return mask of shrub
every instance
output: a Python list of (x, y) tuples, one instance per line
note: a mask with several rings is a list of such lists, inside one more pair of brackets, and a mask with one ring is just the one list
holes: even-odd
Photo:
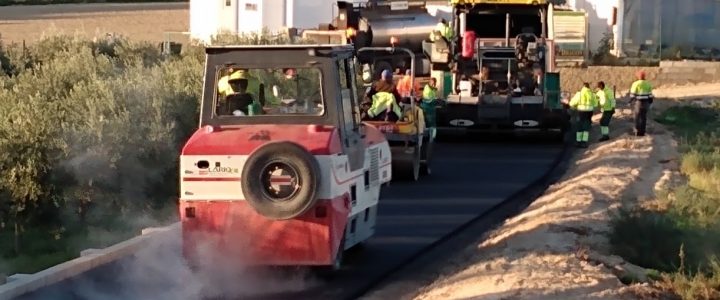
[[(13, 62), (10, 76), (4, 76), (0, 99), (0, 168), (7, 170), (0, 175), (0, 245), (12, 245), (10, 249), (2, 246), (2, 255), (7, 258), (69, 250), (73, 253), (98, 241), (98, 236), (78, 238), (91, 233), (90, 228), (97, 228), (106, 233), (105, 241), (116, 241), (141, 226), (148, 226), (169, 218), (159, 218), (156, 212), (167, 212), (166, 207), (174, 205), (176, 194), (177, 155), (181, 145), (197, 124), (198, 106), (202, 85), (202, 57), (192, 56), (165, 58), (151, 44), (131, 42), (125, 39), (88, 41), (64, 37), (50, 37), (23, 52), (27, 64), (16, 57), (5, 56), (4, 60)], [(47, 248), (47, 241), (50, 236), (58, 248)], [(66, 258), (65, 254), (47, 257)], [(35, 232), (27, 238), (26, 232)]]
[(611, 244), (615, 252), (630, 261), (645, 267), (657, 269), (666, 272), (663, 276), (663, 285), (684, 299), (720, 299), (720, 264), (717, 259), (720, 252), (720, 139), (717, 135), (718, 112), (714, 109), (681, 106), (668, 109), (661, 114), (659, 121), (669, 125), (682, 138), (680, 148), (683, 154), (680, 170), (689, 179), (686, 184), (658, 194), (663, 211), (653, 211), (641, 210), (630, 211), (623, 209), (612, 219)]
[[(0, 168), (6, 172), (0, 173), (0, 261), (0, 273), (33, 272), (77, 255), (83, 248), (107, 246), (136, 234), (139, 228), (176, 220), (178, 155), (182, 145), (197, 127), (204, 69), (204, 49), (197, 46), (185, 47), (180, 55), (165, 56), (152, 44), (111, 36), (91, 41), (65, 36), (51, 36), (26, 49), (13, 45), (0, 46), (0, 60), (3, 64), (0, 83)], [(217, 36), (217, 43), (252, 44), (302, 43), (281, 35)]]

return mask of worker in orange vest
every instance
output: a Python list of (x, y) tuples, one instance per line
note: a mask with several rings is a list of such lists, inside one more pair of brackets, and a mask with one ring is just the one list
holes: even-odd
[(416, 81), (413, 87), (411, 73), (411, 69), (407, 69), (405, 74), (398, 82), (396, 88), (403, 102), (408, 103), (410, 102), (406, 100), (411, 97), (413, 89), (416, 91), (415, 95), (418, 95), (417, 91), (421, 89)]

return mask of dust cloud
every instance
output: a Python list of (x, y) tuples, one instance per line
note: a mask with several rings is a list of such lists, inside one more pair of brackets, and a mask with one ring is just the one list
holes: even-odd
[[(181, 236), (178, 229), (165, 233), (154, 233), (150, 242), (130, 259), (126, 259), (105, 270), (97, 271), (99, 275), (74, 281), (69, 289), (72, 297), (68, 299), (104, 299), (108, 300), (133, 299), (173, 300), (180, 299), (196, 300), (205, 299), (233, 299), (302, 291), (319, 283), (308, 270), (299, 269), (282, 272), (272, 269), (251, 267), (243, 260), (220, 257), (214, 249), (213, 243), (207, 242), (197, 247), (198, 259), (192, 268), (182, 254), (181, 247)], [(65, 300), (54, 294), (51, 299)]]

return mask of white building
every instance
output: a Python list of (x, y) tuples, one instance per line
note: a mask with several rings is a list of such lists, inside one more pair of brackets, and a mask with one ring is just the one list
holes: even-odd
[[(588, 44), (590, 52), (595, 52), (598, 48), (602, 39), (607, 32), (611, 32), (613, 36), (614, 45), (621, 45), (621, 38), (623, 30), (623, 0), (567, 0), (568, 6), (578, 11), (584, 11), (587, 13), (588, 25)], [(617, 46), (612, 52), (617, 55), (616, 51), (618, 51)]]
[(335, 0), (190, 0), (190, 34), (192, 38), (208, 42), (212, 36), (220, 32), (241, 33), (260, 32), (265, 28), (274, 33), (288, 28), (297, 28), (302, 29), (315, 28), (322, 23), (330, 23), (337, 9)]

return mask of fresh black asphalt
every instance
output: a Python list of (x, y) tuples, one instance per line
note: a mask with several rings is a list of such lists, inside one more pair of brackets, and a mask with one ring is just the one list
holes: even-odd
[[(265, 296), (252, 298), (285, 299), (342, 299), (346, 298), (397, 267), (429, 245), (485, 212), (544, 175), (562, 152), (562, 145), (557, 144), (512, 142), (494, 143), (466, 143), (454, 142), (437, 144), (435, 149), (432, 174), (413, 183), (405, 182), (394, 182), (382, 191), (375, 236), (358, 249), (352, 250), (346, 257), (346, 267), (331, 278), (297, 292), (282, 292), (280, 288), (271, 287), (261, 291)], [(154, 284), (147, 284), (146, 280), (116, 280), (128, 269), (121, 266), (128, 262), (119, 262), (120, 266), (109, 266), (89, 273), (82, 278), (57, 284), (21, 299), (108, 299), (180, 299), (184, 297), (174, 292), (193, 284), (173, 277), (181, 277), (175, 271), (155, 265), (142, 274), (153, 279)], [(216, 299), (247, 299), (240, 296), (235, 295), (211, 298)]]

